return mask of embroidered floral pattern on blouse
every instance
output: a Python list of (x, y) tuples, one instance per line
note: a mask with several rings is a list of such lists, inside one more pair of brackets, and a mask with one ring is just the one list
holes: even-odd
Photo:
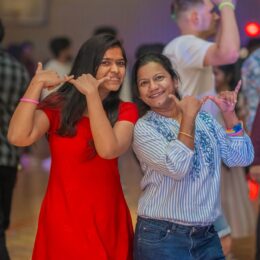
[[(203, 157), (207, 166), (208, 166), (210, 175), (213, 175), (215, 171), (214, 158), (214, 150), (211, 141), (210, 136), (203, 130), (199, 129), (195, 129), (195, 141), (193, 161), (193, 165), (191, 170), (189, 174), (192, 178), (194, 180), (199, 177), (201, 170), (201, 163), (200, 159)], [(177, 139), (179, 129), (179, 125), (174, 121), (150, 111), (146, 116), (146, 120), (153, 124), (156, 130), (169, 142)], [(208, 113), (204, 112), (200, 112), (198, 117), (206, 123), (209, 130), (213, 135), (216, 140), (218, 140), (217, 135), (215, 131), (213, 119)], [(176, 133), (175, 130), (173, 127), (174, 125), (176, 129)]]
[[(155, 127), (158, 132), (163, 135), (164, 138), (169, 142), (170, 142), (177, 139), (177, 135), (168, 127), (167, 128), (167, 124), (169, 124), (169, 119), (166, 118), (157, 114), (153, 112), (149, 112), (147, 115), (147, 116), (146, 120), (152, 123)], [(168, 123), (167, 121), (168, 120)]]

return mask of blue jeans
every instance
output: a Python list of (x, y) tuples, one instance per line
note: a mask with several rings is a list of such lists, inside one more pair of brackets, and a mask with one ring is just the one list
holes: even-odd
[(161, 220), (149, 219), (138, 217), (135, 234), (134, 253), (134, 259), (139, 260), (208, 260), (225, 259), (222, 250), (219, 238), (217, 233), (214, 229), (213, 225), (205, 227), (194, 227), (181, 225), (166, 221)]

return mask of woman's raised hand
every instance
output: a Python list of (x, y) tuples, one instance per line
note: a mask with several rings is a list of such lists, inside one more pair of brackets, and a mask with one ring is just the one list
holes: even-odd
[(90, 74), (83, 74), (76, 79), (70, 79), (69, 82), (75, 86), (78, 90), (80, 92), (84, 95), (86, 96), (93, 93), (98, 93), (98, 87), (105, 81), (111, 79), (108, 77), (104, 77), (98, 80)]
[(222, 112), (232, 112), (236, 109), (235, 108), (237, 101), (238, 93), (241, 87), (241, 80), (240, 80), (237, 85), (234, 91), (223, 91), (217, 96), (208, 96), (208, 99), (212, 100), (219, 108)]
[(44, 70), (41, 62), (39, 62), (37, 66), (36, 72), (33, 78), (31, 83), (37, 85), (41, 86), (42, 88), (46, 88), (50, 89), (55, 87), (63, 83), (72, 79), (73, 77), (74, 76), (70, 76), (60, 77), (58, 73), (52, 70)]
[(168, 96), (174, 101), (176, 105), (181, 111), (184, 116), (187, 116), (191, 118), (195, 118), (200, 110), (202, 106), (206, 101), (209, 98), (207, 97), (203, 97), (202, 99), (198, 99), (193, 96), (184, 96), (180, 101), (174, 94), (173, 96), (172, 94)]

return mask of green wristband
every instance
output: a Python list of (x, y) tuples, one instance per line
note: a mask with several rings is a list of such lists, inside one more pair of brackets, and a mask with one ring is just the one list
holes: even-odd
[(220, 11), (226, 6), (234, 10), (235, 10), (235, 5), (233, 3), (226, 1), (221, 2), (218, 6), (218, 8)]

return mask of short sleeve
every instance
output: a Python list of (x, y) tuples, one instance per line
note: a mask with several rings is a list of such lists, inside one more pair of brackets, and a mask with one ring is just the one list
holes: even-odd
[(58, 129), (59, 125), (59, 111), (54, 109), (46, 108), (39, 108), (39, 110), (41, 110), (46, 114), (48, 118), (50, 123), (50, 127), (48, 133), (52, 133), (56, 131)]
[(164, 54), (169, 57), (172, 63), (180, 67), (189, 68), (199, 68), (199, 69), (204, 67), (204, 59), (209, 48), (214, 43), (206, 41), (197, 37), (189, 35), (186, 36), (182, 36), (177, 38), (171, 42), (167, 45), (164, 51)]
[(138, 110), (136, 104), (129, 102), (121, 102), (119, 108), (118, 121), (128, 121), (134, 124), (135, 124), (138, 119)]

